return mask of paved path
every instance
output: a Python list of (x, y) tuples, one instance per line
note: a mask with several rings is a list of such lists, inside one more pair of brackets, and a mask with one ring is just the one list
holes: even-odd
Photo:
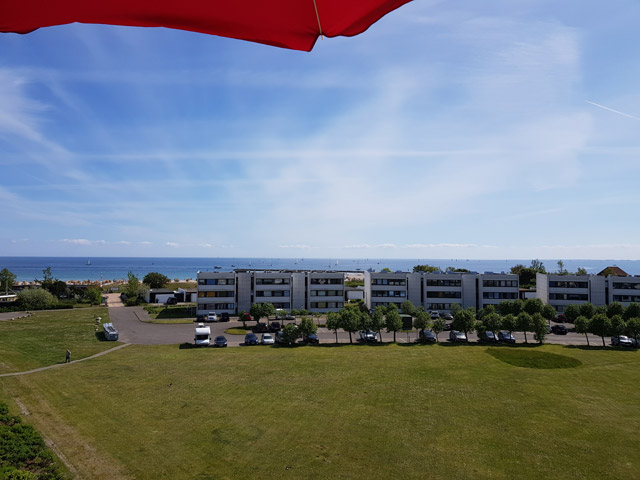
[[(19, 372), (0, 374), (0, 377), (6, 377), (24, 375), (51, 369), (62, 367), (68, 363), (59, 363), (61, 364), (56, 364), (38, 368), (32, 370)], [(103, 351), (88, 357), (71, 361), (68, 365), (75, 363), (81, 362), (101, 356), (107, 354), (125, 347), (131, 345), (130, 343), (126, 343), (115, 347), (108, 350)]]
[(18, 311), (16, 312), (4, 312), (0, 313), (0, 321), (4, 321), (27, 317), (31, 315), (31, 313), (22, 311)]

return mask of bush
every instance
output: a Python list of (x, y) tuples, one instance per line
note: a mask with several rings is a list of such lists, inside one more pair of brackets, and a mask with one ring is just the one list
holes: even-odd
[(59, 302), (50, 292), (40, 288), (35, 289), (23, 289), (18, 295), (18, 303), (24, 310), (41, 310), (51, 308)]
[(19, 417), (9, 415), (7, 405), (0, 402), (0, 478), (27, 480), (25, 479), (33, 479), (61, 480), (64, 478), (60, 472), (52, 454), (45, 446), (44, 441), (41, 436), (32, 426), (23, 424)]

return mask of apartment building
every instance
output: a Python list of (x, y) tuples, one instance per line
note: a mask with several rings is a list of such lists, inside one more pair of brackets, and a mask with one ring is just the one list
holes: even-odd
[(571, 304), (576, 304), (591, 303), (597, 306), (607, 304), (607, 296), (606, 294), (608, 277), (593, 275), (568, 275), (546, 274), (537, 273), (536, 278), (536, 286), (537, 296), (543, 303), (552, 305), (561, 314), (567, 306)]
[(205, 314), (211, 311), (222, 313), (223, 312), (233, 314), (237, 313), (236, 288), (236, 276), (234, 272), (198, 272), (197, 277), (197, 308), (198, 314)]
[(422, 305), (422, 290), (421, 286), (422, 274), (418, 273), (400, 272), (370, 272), (366, 271), (364, 275), (365, 302), (368, 308), (374, 309), (379, 306), (386, 306), (392, 303), (396, 304), (399, 308), (402, 303), (407, 300), (411, 301), (416, 305)]
[(635, 302), (640, 302), (640, 276), (630, 276), (622, 277), (613, 275), (607, 277), (607, 297), (608, 303), (618, 302), (626, 306)]
[[(319, 312), (338, 311), (344, 307), (345, 297), (345, 273), (341, 272), (307, 272), (306, 278), (307, 284), (307, 309), (312, 312)], [(293, 307), (296, 308), (305, 308), (303, 307)]]
[(517, 274), (513, 274), (486, 272), (483, 274), (478, 274), (476, 282), (477, 284), (477, 309), (484, 308), (489, 305), (497, 305), (506, 300), (515, 300), (519, 298), (519, 278)]

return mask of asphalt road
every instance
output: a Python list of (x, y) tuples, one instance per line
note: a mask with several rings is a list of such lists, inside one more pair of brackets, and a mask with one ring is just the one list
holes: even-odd
[[(148, 313), (141, 307), (124, 307), (118, 294), (107, 294), (111, 322), (118, 328), (120, 341), (128, 343), (150, 345), (193, 343), (195, 322), (191, 324), (161, 324), (147, 323), (143, 320), (150, 320)], [(233, 335), (225, 334), (224, 330), (235, 327), (242, 327), (242, 323), (234, 320), (229, 322), (207, 323), (211, 330), (212, 339), (219, 335), (224, 335), (227, 339), (229, 346), (238, 346), (244, 343), (244, 335)], [(571, 332), (565, 335), (549, 334), (544, 343), (555, 344), (586, 345), (587, 341), (584, 335)], [(413, 343), (417, 338), (417, 331), (411, 332), (397, 332), (396, 337), (397, 343)], [(321, 343), (335, 343), (335, 333), (324, 328), (319, 328), (318, 333)], [(338, 332), (338, 343), (349, 343), (349, 334), (345, 332)], [(591, 345), (603, 345), (600, 337), (589, 335), (589, 341)], [(393, 333), (382, 332), (382, 341), (389, 342), (393, 340)], [(524, 343), (525, 337), (522, 332), (514, 333), (517, 343)], [(443, 332), (438, 335), (441, 342), (448, 342), (448, 332)], [(528, 343), (535, 343), (532, 333), (527, 333)], [(353, 343), (358, 343), (359, 336), (357, 332), (352, 335)], [(472, 342), (477, 341), (477, 336), (473, 332), (468, 338)], [(610, 345), (610, 339), (606, 337), (606, 344)]]

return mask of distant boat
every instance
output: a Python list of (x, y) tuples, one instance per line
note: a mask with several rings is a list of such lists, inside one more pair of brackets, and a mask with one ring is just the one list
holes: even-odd
[(213, 267), (215, 268), (213, 269), (221, 269), (222, 267), (217, 265)]
[(89, 265), (90, 267), (91, 263), (90, 258), (89, 260), (88, 258), (86, 265)]

